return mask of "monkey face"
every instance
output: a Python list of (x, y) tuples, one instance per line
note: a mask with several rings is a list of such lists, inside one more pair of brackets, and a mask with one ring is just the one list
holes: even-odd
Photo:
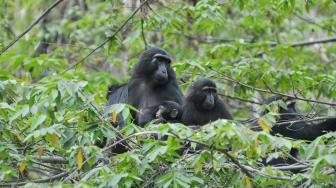
[(170, 109), (162, 105), (161, 106), (160, 104), (159, 109), (156, 114), (156, 118), (159, 119), (164, 119), (166, 120), (173, 119), (177, 118), (178, 112), (178, 110), (174, 108), (172, 109)]
[(204, 98), (202, 105), (203, 109), (210, 110), (214, 108), (217, 98), (216, 88), (206, 86), (202, 88), (202, 92), (205, 97)]
[(169, 73), (168, 73), (171, 60), (169, 57), (169, 56), (161, 54), (155, 54), (151, 63), (151, 65), (154, 69), (154, 71), (152, 75), (152, 82), (153, 80), (156, 84), (161, 85), (166, 84), (169, 79)]
[(159, 106), (158, 110), (156, 114), (156, 118), (158, 119), (171, 120), (175, 120), (180, 118), (182, 114), (182, 109), (180, 105), (172, 101), (166, 101), (159, 105)]
[(216, 104), (217, 100), (217, 91), (216, 86), (214, 82), (208, 79), (202, 79), (200, 80), (195, 82), (190, 88), (188, 96), (190, 97), (194, 104), (196, 106), (200, 109), (205, 110), (210, 110), (214, 108)]

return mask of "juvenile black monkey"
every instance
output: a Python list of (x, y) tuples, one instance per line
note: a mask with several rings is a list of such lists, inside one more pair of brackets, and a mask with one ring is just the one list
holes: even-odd
[(147, 123), (154, 119), (158, 119), (154, 122), (157, 123), (163, 123), (168, 122), (175, 123), (180, 121), (182, 116), (182, 109), (181, 105), (175, 102), (171, 101), (164, 101), (158, 105), (152, 106), (142, 109), (140, 113), (137, 114), (136, 119), (136, 123), (141, 126), (143, 126)]
[(215, 121), (219, 119), (233, 119), (232, 115), (229, 112), (226, 106), (222, 100), (218, 97), (216, 84), (211, 80), (207, 78), (203, 78), (193, 83), (190, 87), (187, 93), (185, 100), (185, 104), (183, 105), (183, 109), (182, 122), (187, 125), (203, 125), (212, 121)]

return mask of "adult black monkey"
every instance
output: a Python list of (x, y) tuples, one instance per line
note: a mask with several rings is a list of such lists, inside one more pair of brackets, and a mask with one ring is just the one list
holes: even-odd
[(142, 53), (140, 59), (134, 67), (133, 73), (129, 81), (128, 86), (128, 103), (138, 109), (144, 109), (148, 107), (160, 105), (159, 104), (164, 101), (172, 101), (182, 105), (183, 101), (183, 95), (177, 83), (175, 72), (173, 70), (170, 65), (171, 59), (167, 52), (161, 49), (157, 48), (152, 48)]
[[(300, 111), (297, 110), (295, 100), (291, 98), (286, 98), (282, 96), (277, 95), (267, 99), (265, 103), (268, 105), (276, 101), (283, 100), (286, 104), (286, 108), (279, 106), (279, 118), (276, 122), (282, 124), (277, 124), (272, 127), (271, 132), (272, 135), (276, 135), (279, 134), (286, 137), (298, 140), (306, 140), (311, 141), (324, 134), (331, 131), (336, 131), (336, 118), (327, 119), (321, 123), (313, 123), (309, 124), (306, 122), (296, 122), (292, 123), (289, 121), (295, 121), (301, 119)], [(281, 157), (272, 160), (266, 163), (265, 158), (263, 161), (264, 164), (273, 165), (295, 164), (297, 160), (293, 159), (298, 157), (298, 153), (297, 149), (291, 149), (290, 154), (292, 157), (285, 159)], [(300, 171), (298, 170), (292, 170), (295, 173)]]
[(283, 100), (287, 104), (287, 109), (283, 108), (280, 105), (279, 114), (280, 114), (279, 119), (277, 122), (278, 124), (274, 125), (271, 130), (271, 134), (274, 135), (279, 134), (293, 139), (302, 140), (307, 140), (311, 141), (324, 134), (331, 131), (336, 131), (336, 118), (328, 119), (320, 123), (308, 123), (304, 121), (300, 122), (296, 122), (292, 123), (292, 121), (300, 120), (300, 112), (296, 109), (296, 105), (295, 100), (289, 98), (285, 98), (281, 96), (274, 96), (266, 99), (266, 104), (270, 104), (276, 101)]
[[(175, 73), (171, 67), (170, 68), (171, 59), (167, 52), (161, 49), (157, 48), (152, 48), (144, 52), (143, 52), (139, 60), (135, 66), (131, 77), (127, 85), (123, 85), (111, 86), (107, 95), (109, 105), (119, 103), (127, 103), (133, 106), (138, 109), (144, 109), (153, 106), (158, 105), (164, 101), (173, 101), (181, 105), (183, 101), (183, 94), (178, 86)], [(133, 117), (135, 117), (136, 113), (132, 112)], [(117, 120), (121, 119), (119, 115)]]
[(182, 109), (181, 105), (175, 102), (171, 101), (164, 101), (158, 105), (148, 107), (140, 110), (140, 113), (137, 114), (136, 119), (136, 124), (143, 126), (147, 123), (154, 119), (158, 119), (154, 122), (157, 123), (161, 123), (170, 122), (175, 123), (180, 121), (182, 116)]
[(222, 100), (218, 97), (216, 84), (211, 80), (207, 78), (203, 78), (193, 83), (190, 87), (186, 96), (185, 103), (183, 106), (182, 122), (187, 125), (203, 125), (212, 121), (215, 121), (219, 119), (233, 119), (232, 115), (228, 111), (226, 106)]
[[(133, 106), (138, 109), (146, 109), (146, 108), (160, 105), (164, 101), (172, 101), (182, 105), (183, 99), (183, 95), (177, 83), (175, 72), (173, 70), (170, 65), (171, 61), (171, 58), (167, 52), (162, 49), (156, 48), (151, 48), (142, 53), (141, 57), (134, 67), (133, 72), (128, 84), (118, 85), (114, 85), (110, 86), (107, 96), (109, 105), (119, 103), (127, 103)], [(131, 115), (136, 116), (135, 111)]]

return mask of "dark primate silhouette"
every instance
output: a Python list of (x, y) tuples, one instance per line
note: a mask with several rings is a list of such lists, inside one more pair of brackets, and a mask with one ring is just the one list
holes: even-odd
[(187, 94), (185, 100), (185, 104), (183, 105), (183, 109), (182, 122), (187, 125), (203, 125), (208, 123), (212, 121), (215, 121), (219, 119), (233, 119), (232, 115), (229, 112), (226, 106), (222, 100), (218, 97), (217, 92), (216, 84), (211, 80), (207, 78), (203, 78), (195, 82), (190, 86)]

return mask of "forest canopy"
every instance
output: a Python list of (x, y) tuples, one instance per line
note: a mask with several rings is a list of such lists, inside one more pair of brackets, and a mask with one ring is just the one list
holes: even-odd
[[(336, 182), (336, 60), (336, 0), (330, 0), (171, 0), (12, 0), (0, 0), (0, 187), (13, 186), (35, 187), (40, 185), (66, 187), (76, 186), (81, 187), (265, 187), (271, 186), (298, 187), (333, 187)], [(127, 86), (130, 96), (134, 76), (145, 50), (162, 49), (161, 54), (151, 57), (150, 62), (165, 64), (169, 80), (175, 73), (177, 85), (184, 97), (196, 92), (197, 81), (208, 79), (217, 84), (208, 88), (212, 100), (221, 100), (233, 117), (227, 116), (193, 126), (181, 121), (149, 122), (139, 125), (135, 116), (144, 112), (141, 105), (137, 108), (126, 102), (111, 103), (109, 86)], [(147, 91), (138, 85), (133, 100), (155, 100), (136, 98)], [(197, 114), (190, 108), (185, 108), (187, 99), (182, 102), (181, 113)], [(293, 136), (287, 133), (293, 131), (292, 127), (300, 127)], [(122, 146), (125, 152), (117, 152), (117, 146)], [(151, 120), (159, 117), (155, 111)], [(295, 112), (295, 119), (291, 116), (288, 112)], [(122, 125), (114, 126), (122, 119)], [(270, 97), (279, 97), (274, 102)], [(282, 164), (273, 164), (280, 159)]]

